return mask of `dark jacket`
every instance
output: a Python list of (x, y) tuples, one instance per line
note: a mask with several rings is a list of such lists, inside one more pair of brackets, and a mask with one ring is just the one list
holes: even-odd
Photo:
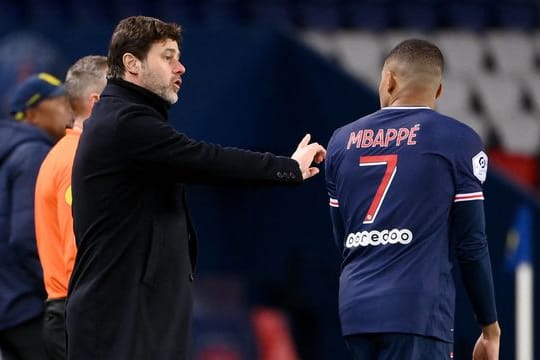
[(158, 96), (136, 85), (120, 80), (110, 80), (85, 127), (75, 158), (72, 180), (74, 225), (78, 252), (69, 288), (67, 312), (68, 360), (133, 360), (137, 359), (178, 360), (186, 359), (191, 324), (193, 271), (196, 259), (196, 240), (185, 204), (183, 183), (212, 184), (297, 184), (303, 182), (297, 162), (288, 158), (213, 145), (192, 140), (172, 128), (168, 123), (168, 104)]
[(34, 193), (36, 179), (41, 163), (52, 146), (51, 140), (41, 131), (31, 125), (23, 124), (10, 120), (1, 120), (0, 125), (0, 330), (11, 328), (35, 317), (42, 313), (45, 294), (41, 267), (37, 253), (34, 224)]

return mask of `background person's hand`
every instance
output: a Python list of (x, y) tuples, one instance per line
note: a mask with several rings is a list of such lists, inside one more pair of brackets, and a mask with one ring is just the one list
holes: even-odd
[(309, 178), (319, 173), (319, 168), (310, 166), (314, 162), (320, 164), (325, 158), (326, 154), (326, 150), (322, 146), (317, 143), (309, 143), (311, 137), (310, 134), (306, 134), (299, 144), (296, 150), (292, 155), (291, 158), (297, 161), (299, 165), (304, 180)]
[(482, 332), (477, 341), (474, 347), (473, 352), (473, 360), (499, 360), (500, 333), (500, 328), (497, 321), (491, 324), (483, 327)]

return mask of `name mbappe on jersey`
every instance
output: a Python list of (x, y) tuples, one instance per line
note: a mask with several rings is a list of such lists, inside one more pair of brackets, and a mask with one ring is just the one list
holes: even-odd
[(349, 140), (347, 144), (347, 150), (351, 149), (354, 144), (356, 148), (381, 147), (409, 145), (415, 145), (416, 134), (420, 129), (420, 125), (416, 124), (411, 128), (401, 128), (397, 129), (393, 128), (373, 130), (374, 129), (361, 129), (356, 132), (354, 131), (350, 133)]

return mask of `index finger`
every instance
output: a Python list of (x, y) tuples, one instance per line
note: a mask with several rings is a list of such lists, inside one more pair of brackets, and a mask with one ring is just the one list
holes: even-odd
[(307, 134), (306, 134), (299, 144), (298, 147), (298, 148), (302, 148), (306, 146), (309, 142), (311, 137), (309, 133)]

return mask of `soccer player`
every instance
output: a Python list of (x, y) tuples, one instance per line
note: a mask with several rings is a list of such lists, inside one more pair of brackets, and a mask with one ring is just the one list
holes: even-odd
[(434, 111), (436, 100), (442, 93), (443, 56), (436, 46), (426, 41), (411, 39), (398, 44), (387, 56), (382, 69), (379, 90), (381, 109), (336, 130), (328, 144), (326, 176), (334, 234), (342, 255), (342, 268), (340, 277), (339, 308), (343, 336), (355, 359), (449, 359), (453, 357), (453, 336), (455, 289), (451, 271), (453, 256), (457, 257), (465, 287), (482, 331), (473, 351), (473, 359), (498, 359), (500, 330), (497, 320), (491, 267), (485, 231), (482, 184), (486, 177), (487, 159), (481, 139), (472, 129), (458, 121)]

